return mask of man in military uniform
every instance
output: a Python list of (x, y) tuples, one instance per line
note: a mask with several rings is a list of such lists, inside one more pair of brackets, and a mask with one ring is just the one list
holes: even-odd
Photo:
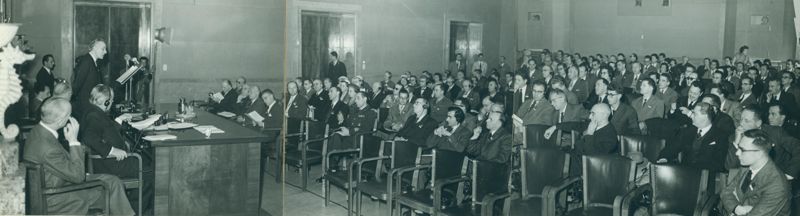
[(445, 89), (442, 84), (438, 84), (434, 86), (432, 104), (430, 114), (431, 118), (436, 121), (437, 124), (445, 120), (447, 116), (448, 108), (454, 105), (451, 100), (445, 96)]
[(378, 117), (378, 113), (369, 107), (367, 103), (368, 96), (366, 92), (360, 91), (356, 93), (355, 100), (355, 105), (357, 106), (351, 108), (350, 115), (345, 120), (341, 127), (333, 129), (333, 133), (328, 147), (328, 151), (344, 149), (355, 148), (355, 142), (358, 138), (360, 134), (375, 131), (376, 127), (376, 121)]

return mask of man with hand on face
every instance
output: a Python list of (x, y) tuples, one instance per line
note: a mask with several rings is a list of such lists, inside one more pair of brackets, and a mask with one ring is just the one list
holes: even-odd
[[(46, 214), (87, 215), (90, 208), (104, 208), (108, 203), (109, 207), (107, 214), (112, 215), (135, 215), (127, 198), (121, 181), (113, 175), (101, 174), (87, 174), (85, 168), (85, 157), (84, 146), (78, 141), (79, 125), (77, 120), (70, 117), (71, 111), (71, 105), (66, 99), (58, 98), (46, 100), (42, 106), (41, 122), (32, 129), (24, 146), (23, 159), (40, 164), (45, 171), (44, 182), (44, 188), (62, 187), (94, 180), (99, 180), (103, 182), (104, 188), (99, 187), (83, 190), (79, 190), (58, 194), (54, 194), (47, 197), (48, 205)], [(67, 149), (63, 148), (59, 142), (59, 135), (56, 131), (64, 127), (64, 137), (69, 144)], [(103, 199), (104, 195), (109, 200)]]
[(754, 129), (743, 132), (741, 138), (734, 146), (736, 150), (735, 154), (743, 167), (730, 170), (726, 185), (720, 194), (720, 198), (727, 215), (789, 215), (790, 186), (780, 169), (770, 158), (769, 154), (772, 144), (767, 134), (762, 131)]
[(81, 140), (91, 149), (92, 154), (99, 154), (103, 159), (93, 159), (94, 171), (97, 173), (102, 173), (114, 175), (120, 178), (138, 178), (139, 172), (142, 172), (144, 181), (143, 194), (139, 201), (143, 203), (143, 211), (148, 212), (152, 211), (152, 202), (154, 197), (153, 188), (154, 174), (152, 171), (151, 161), (147, 160), (142, 160), (142, 170), (139, 170), (139, 160), (128, 155), (131, 150), (129, 145), (124, 139), (121, 134), (120, 123), (130, 117), (126, 115), (120, 116), (116, 120), (111, 118), (108, 113), (113, 104), (113, 90), (103, 84), (99, 84), (92, 89), (90, 101), (91, 106), (86, 108), (84, 116), (81, 118), (85, 128), (80, 135)]
[(507, 120), (501, 112), (491, 112), (486, 122), (486, 128), (477, 127), (473, 130), (473, 134), (465, 149), (465, 154), (471, 158), (483, 161), (488, 161), (498, 163), (508, 163), (511, 153), (511, 145), (512, 138), (511, 134), (502, 127)]

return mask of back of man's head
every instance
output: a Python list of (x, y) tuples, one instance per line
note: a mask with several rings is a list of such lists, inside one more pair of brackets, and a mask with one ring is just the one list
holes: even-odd
[(41, 107), (41, 121), (46, 124), (53, 124), (67, 117), (71, 112), (71, 105), (67, 99), (59, 98), (51, 98), (46, 100)]

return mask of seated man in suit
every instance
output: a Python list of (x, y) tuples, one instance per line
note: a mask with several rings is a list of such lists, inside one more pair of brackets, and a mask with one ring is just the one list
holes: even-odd
[(455, 107), (450, 107), (448, 111), (447, 117), (445, 121), (446, 125), (441, 126), (435, 130), (432, 136), (429, 136), (426, 142), (426, 147), (441, 149), (458, 152), (463, 152), (470, 137), (472, 137), (473, 129), (471, 129), (464, 124), (465, 114), (463, 108)]
[(263, 113), (258, 113), (263, 117), (263, 121), (258, 122), (254, 122), (256, 126), (265, 129), (279, 129), (283, 127), (283, 121), (284, 117), (283, 113), (284, 107), (282, 103), (275, 98), (273, 91), (269, 89), (266, 89), (261, 92), (261, 98), (264, 103), (265, 107), (264, 109), (257, 109), (257, 111), (263, 111)]
[(768, 82), (768, 90), (762, 97), (760, 101), (762, 106), (766, 107), (775, 104), (779, 104), (786, 108), (787, 113), (790, 118), (796, 118), (795, 112), (797, 105), (793, 95), (787, 92), (784, 92), (779, 79), (770, 79)]
[[(468, 112), (468, 108), (471, 105), (462, 98), (458, 98), (460, 99), (456, 99), (453, 103), (453, 106), (461, 109), (464, 114), (464, 120), (460, 123), (470, 131), (474, 130), (474, 128), (478, 126), (479, 122), (478, 117), (474, 114)], [(491, 110), (491, 107), (488, 107), (487, 110)]]
[(705, 94), (701, 97), (701, 101), (712, 105), (716, 109), (717, 113), (716, 118), (712, 120), (714, 121), (713, 124), (719, 126), (722, 131), (722, 133), (728, 136), (732, 135), (734, 133), (736, 126), (732, 117), (732, 116), (720, 111), (720, 98), (715, 95), (711, 94)]
[(452, 102), (450, 98), (446, 97), (445, 93), (444, 86), (440, 84), (436, 84), (433, 88), (432, 98), (430, 101), (431, 105), (430, 112), (430, 116), (438, 123), (442, 122), (446, 117), (447, 109), (452, 106)]
[[(332, 129), (333, 133), (329, 144), (328, 151), (346, 149), (357, 148), (356, 140), (359, 134), (369, 133), (375, 130), (377, 125), (378, 113), (367, 105), (367, 97), (366, 92), (359, 91), (355, 97), (355, 106), (351, 108), (350, 114), (344, 122), (339, 128)], [(345, 167), (347, 165), (342, 163), (341, 167)]]
[[(70, 117), (72, 109), (68, 99), (56, 98), (45, 101), (42, 107), (41, 121), (32, 129), (24, 146), (23, 159), (41, 164), (45, 170), (44, 183), (46, 188), (67, 186), (93, 180), (102, 180), (105, 190), (98, 188), (74, 191), (60, 194), (51, 195), (47, 197), (49, 214), (87, 215), (90, 208), (103, 208), (106, 203), (103, 197), (107, 197), (110, 205), (107, 214), (112, 215), (135, 215), (125, 194), (123, 185), (117, 176), (103, 174), (85, 174), (85, 158), (84, 148), (78, 140), (79, 125), (77, 120)], [(64, 149), (59, 143), (57, 130), (64, 128), (64, 137), (69, 143), (69, 149)]]
[(713, 86), (709, 88), (709, 93), (717, 96), (720, 100), (720, 106), (719, 104), (720, 111), (728, 115), (733, 118), (734, 125), (739, 125), (741, 112), (743, 108), (738, 101), (732, 100), (728, 98), (729, 92), (719, 86)]
[(410, 116), (404, 124), (403, 128), (399, 130), (395, 138), (396, 141), (406, 141), (419, 146), (424, 146), (426, 140), (433, 132), (438, 124), (435, 120), (432, 119), (428, 112), (430, 105), (424, 98), (417, 98), (413, 106), (413, 115)]
[(516, 127), (524, 128), (524, 125), (536, 124), (547, 125), (552, 125), (556, 123), (557, 112), (553, 106), (549, 103), (545, 97), (545, 83), (541, 81), (535, 81), (532, 85), (532, 98), (528, 100), (516, 110), (514, 114), (516, 116), (514, 123)]
[(211, 112), (215, 113), (222, 112), (237, 112), (236, 105), (236, 100), (238, 97), (238, 92), (235, 90), (233, 88), (230, 80), (224, 80), (222, 83), (222, 91), (218, 93), (223, 97), (215, 97), (213, 93), (210, 96), (214, 103), (211, 106)]
[(611, 124), (619, 134), (625, 135), (636, 134), (640, 134), (641, 130), (640, 129), (639, 122), (636, 111), (629, 105), (621, 102), (623, 96), (622, 92), (615, 87), (609, 85), (606, 95), (607, 100), (612, 113), (610, 122)]
[(721, 202), (727, 215), (789, 215), (790, 200), (790, 187), (788, 181), (783, 177), (783, 173), (770, 158), (769, 154), (772, 143), (767, 134), (759, 130), (747, 130), (739, 141), (734, 145), (736, 149), (736, 155), (743, 167), (730, 170), (727, 183), (720, 195)]
[(29, 105), (29, 116), (34, 119), (38, 119), (40, 115), (40, 108), (42, 103), (51, 96), (51, 91), (50, 87), (46, 86), (46, 85), (38, 83), (34, 85), (34, 92), (35, 96), (34, 97), (31, 101)]
[(141, 170), (144, 179), (142, 192), (143, 196), (137, 201), (142, 202), (143, 211), (148, 212), (152, 210), (154, 195), (153, 191), (155, 186), (153, 184), (154, 178), (151, 160), (142, 160), (142, 171), (138, 166), (139, 162), (136, 158), (128, 157), (128, 153), (131, 152), (130, 146), (121, 135), (121, 127), (119, 123), (125, 120), (125, 115), (117, 118), (116, 121), (110, 117), (108, 113), (113, 104), (113, 89), (102, 84), (99, 84), (91, 90), (89, 104), (93, 105), (85, 108), (84, 115), (81, 119), (85, 128), (79, 136), (86, 146), (91, 150), (91, 154), (100, 155), (102, 159), (93, 160), (94, 170), (97, 173), (111, 174), (121, 178), (137, 178)]
[[(682, 127), (672, 139), (667, 140), (667, 144), (660, 154), (658, 162), (670, 162), (683, 164), (701, 169), (706, 169), (713, 173), (723, 171), (725, 158), (729, 146), (728, 135), (724, 134), (719, 125), (715, 125), (713, 119), (716, 118), (717, 112), (712, 105), (704, 102), (698, 102), (694, 109), (686, 115), (691, 116), (691, 124)], [(678, 153), (682, 153), (682, 159), (678, 162)]]
[(298, 133), (301, 129), (301, 123), (308, 115), (308, 99), (301, 94), (296, 83), (291, 82), (287, 84), (287, 94), (284, 98), (285, 102), (285, 108), (284, 115), (287, 119), (287, 130), (288, 134)]
[(508, 163), (511, 153), (511, 144), (512, 139), (511, 134), (503, 128), (503, 124), (506, 122), (506, 117), (500, 112), (491, 112), (486, 122), (486, 128), (476, 127), (465, 149), (465, 153), (471, 158), (484, 161), (488, 161), (498, 163)]
[(553, 135), (556, 129), (567, 130), (582, 131), (582, 137), (576, 142), (573, 150), (580, 155), (610, 154), (618, 151), (617, 133), (614, 127), (610, 124), (609, 119), (611, 113), (611, 109), (608, 105), (600, 103), (593, 106), (589, 116), (590, 122), (581, 121), (565, 122), (552, 126), (545, 131), (544, 136), (548, 139)]

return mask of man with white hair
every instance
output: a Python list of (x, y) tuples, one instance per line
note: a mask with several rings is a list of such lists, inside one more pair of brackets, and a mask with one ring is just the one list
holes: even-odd
[(102, 76), (98, 66), (98, 61), (103, 58), (107, 52), (106, 49), (106, 45), (104, 41), (99, 39), (97, 39), (91, 42), (91, 43), (89, 52), (85, 55), (78, 57), (73, 76), (73, 95), (72, 102), (77, 110), (73, 110), (77, 115), (75, 116), (80, 116), (82, 109), (88, 105), (90, 95), (92, 88), (98, 84), (102, 83)]
[[(104, 186), (52, 195), (47, 196), (48, 205), (46, 214), (87, 215), (90, 208), (102, 208), (109, 203), (108, 215), (135, 215), (125, 194), (124, 188), (119, 178), (112, 175), (100, 174), (87, 174), (85, 170), (84, 146), (78, 141), (79, 125), (76, 119), (70, 117), (72, 109), (70, 104), (66, 99), (58, 98), (53, 98), (44, 102), (42, 106), (41, 122), (32, 129), (24, 147), (23, 159), (40, 164), (45, 169), (44, 188), (62, 187), (94, 180), (101, 180)], [(59, 135), (56, 131), (64, 127), (64, 137), (69, 142), (68, 149), (63, 148), (58, 140)], [(106, 203), (104, 196), (108, 199)]]

